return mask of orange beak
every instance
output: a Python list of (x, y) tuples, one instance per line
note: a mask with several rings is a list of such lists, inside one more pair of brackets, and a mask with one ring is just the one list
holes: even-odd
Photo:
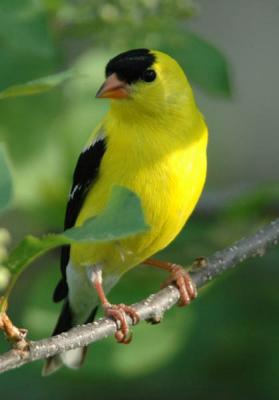
[(128, 85), (117, 77), (116, 73), (114, 73), (109, 76), (101, 87), (98, 91), (96, 95), (96, 98), (104, 98), (117, 99), (121, 99), (128, 98), (129, 96)]

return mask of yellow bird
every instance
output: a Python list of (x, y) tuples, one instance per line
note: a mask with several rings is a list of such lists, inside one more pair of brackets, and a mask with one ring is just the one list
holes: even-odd
[[(182, 304), (188, 304), (196, 295), (195, 288), (186, 272), (176, 265), (151, 259), (151, 256), (168, 245), (178, 234), (196, 206), (205, 182), (206, 170), (207, 127), (194, 99), (190, 85), (183, 71), (174, 59), (162, 52), (146, 49), (135, 49), (120, 54), (109, 61), (106, 67), (106, 79), (95, 97), (111, 99), (111, 106), (107, 114), (94, 132), (80, 156), (73, 177), (73, 183), (68, 202), (65, 220), (65, 229), (83, 224), (87, 219), (97, 215), (106, 207), (113, 185), (121, 185), (136, 193), (140, 199), (146, 221), (150, 227), (148, 231), (126, 239), (114, 242), (94, 244), (76, 244), (62, 248), (61, 261), (62, 279), (58, 284), (54, 293), (54, 301), (64, 300), (64, 305), (53, 334), (69, 330), (72, 326), (92, 321), (96, 313), (96, 306), (101, 303), (107, 316), (114, 318), (119, 327), (115, 337), (119, 342), (128, 343), (130, 338), (126, 315), (130, 315), (135, 323), (139, 320), (134, 308), (124, 305), (111, 305), (106, 295), (124, 273), (141, 263), (147, 263), (170, 271), (170, 279), (176, 283), (180, 291)], [(72, 368), (78, 368), (84, 359), (85, 349), (75, 349), (48, 359), (43, 371), (46, 376), (64, 364)]]

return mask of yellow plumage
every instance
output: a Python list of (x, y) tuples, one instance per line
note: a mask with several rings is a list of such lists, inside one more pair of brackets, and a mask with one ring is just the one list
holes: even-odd
[(87, 219), (101, 212), (107, 202), (113, 185), (123, 185), (136, 193), (141, 200), (146, 220), (150, 227), (148, 232), (116, 243), (79, 245), (72, 246), (71, 257), (74, 267), (78, 268), (102, 262), (104, 275), (111, 274), (120, 275), (168, 245), (181, 230), (197, 203), (205, 181), (206, 169), (207, 128), (194, 100), (190, 86), (183, 72), (175, 61), (163, 53), (154, 52), (157, 61), (154, 67), (161, 80), (155, 85), (148, 86), (144, 83), (139, 83), (133, 100), (113, 100), (110, 110), (99, 128), (105, 132), (107, 139), (107, 149), (103, 158), (98, 179), (89, 193), (77, 221), (79, 226)]
[[(106, 207), (113, 185), (124, 186), (137, 194), (140, 199), (146, 221), (150, 228), (147, 232), (119, 241), (95, 244), (75, 244), (62, 250), (61, 267), (63, 276), (54, 293), (55, 302), (65, 298), (65, 303), (55, 329), (54, 335), (69, 329), (74, 325), (94, 320), (94, 307), (101, 301), (106, 313), (121, 325), (115, 336), (119, 342), (129, 343), (128, 329), (125, 320), (125, 313), (129, 314), (136, 323), (138, 318), (135, 310), (124, 305), (111, 305), (105, 295), (115, 284), (122, 274), (147, 259), (166, 246), (177, 236), (192, 212), (200, 196), (206, 178), (206, 162), (207, 128), (194, 100), (191, 88), (182, 70), (174, 60), (161, 52), (144, 49), (138, 49), (121, 54), (110, 61), (106, 68), (106, 81), (98, 93), (98, 97), (107, 97), (111, 99), (111, 108), (89, 140), (86, 148), (80, 156), (74, 176), (73, 185), (67, 209), (65, 227), (83, 224), (86, 220), (99, 214)], [(44, 374), (50, 374), (63, 364), (76, 369), (82, 364), (85, 353), (81, 348), (50, 358), (45, 365)], [(186, 276), (180, 271), (185, 287), (179, 290), (185, 304), (195, 297), (195, 291)], [(176, 280), (175, 271), (169, 268)]]

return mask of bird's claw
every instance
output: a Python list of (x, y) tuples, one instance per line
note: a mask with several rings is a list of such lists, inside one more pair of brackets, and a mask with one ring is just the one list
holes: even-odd
[(169, 269), (170, 273), (170, 277), (167, 280), (163, 285), (164, 287), (172, 283), (175, 283), (179, 290), (180, 294), (180, 300), (178, 304), (180, 306), (184, 306), (189, 305), (191, 301), (197, 297), (197, 289), (188, 272), (182, 267), (176, 264), (172, 264)]
[(117, 326), (117, 330), (115, 334), (115, 337), (118, 343), (127, 344), (131, 342), (132, 338), (132, 334), (130, 331), (126, 316), (128, 315), (132, 320), (133, 325), (136, 325), (140, 319), (136, 311), (133, 307), (123, 304), (113, 305), (109, 304), (105, 306), (105, 312), (106, 316), (113, 318), (115, 321)]

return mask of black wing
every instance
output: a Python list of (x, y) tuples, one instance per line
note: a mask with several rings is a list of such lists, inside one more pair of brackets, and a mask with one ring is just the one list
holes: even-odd
[[(84, 201), (89, 190), (92, 186), (98, 176), (101, 161), (106, 149), (106, 142), (104, 137), (99, 135), (93, 143), (80, 154), (73, 176), (73, 182), (68, 202), (65, 216), (64, 229), (68, 229), (74, 226), (75, 223)], [(70, 252), (70, 246), (66, 245), (67, 246), (62, 246), (60, 266), (61, 270), (62, 278), (59, 282), (53, 294), (53, 301), (58, 302), (67, 296), (68, 290), (66, 279), (66, 268), (69, 260)]]

